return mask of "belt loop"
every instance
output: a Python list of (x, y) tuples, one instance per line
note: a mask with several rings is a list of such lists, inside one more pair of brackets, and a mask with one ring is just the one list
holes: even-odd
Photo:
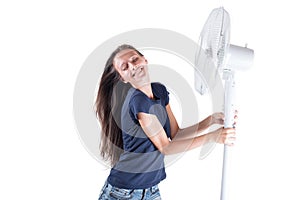
[(150, 188), (150, 192), (153, 193), (155, 189), (155, 186), (157, 185), (153, 186)]
[(141, 200), (143, 200), (145, 196), (146, 190), (147, 189), (143, 189), (142, 196)]

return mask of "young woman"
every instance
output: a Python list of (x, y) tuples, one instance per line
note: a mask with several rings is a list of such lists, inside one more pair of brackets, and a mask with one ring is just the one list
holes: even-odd
[(190, 150), (212, 141), (223, 144), (232, 145), (235, 140), (235, 130), (232, 128), (221, 128), (203, 135), (201, 132), (205, 130), (213, 124), (223, 124), (223, 113), (216, 113), (210, 116), (198, 123), (189, 127), (180, 129), (170, 107), (168, 92), (165, 86), (160, 83), (151, 83), (148, 71), (148, 62), (142, 54), (136, 49), (129, 45), (121, 45), (113, 52), (107, 61), (101, 80), (95, 105), (96, 107), (96, 113), (100, 121), (102, 130), (100, 147), (101, 155), (106, 161), (109, 161), (112, 167), (109, 175), (100, 195), (99, 200), (113, 199), (146, 199), (148, 200), (161, 199), (158, 187), (158, 183), (166, 178), (164, 163), (164, 155), (174, 154)]

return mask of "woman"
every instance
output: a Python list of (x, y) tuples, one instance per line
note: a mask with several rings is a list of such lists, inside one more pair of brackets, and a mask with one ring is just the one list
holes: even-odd
[(182, 129), (179, 127), (170, 107), (168, 92), (165, 86), (159, 83), (151, 83), (148, 71), (148, 62), (140, 52), (130, 45), (121, 45), (113, 52), (107, 61), (100, 83), (98, 94), (95, 105), (97, 115), (100, 121), (102, 129), (100, 148), (101, 154), (104, 159), (110, 162), (112, 168), (103, 188), (100, 195), (99, 200), (110, 199), (145, 199), (150, 200), (157, 199), (161, 199), (158, 187), (158, 183), (166, 178), (164, 163), (164, 155), (174, 154), (193, 149), (211, 141), (228, 145), (232, 145), (235, 139), (235, 130), (232, 128), (221, 128), (203, 135), (199, 134), (214, 124), (223, 124), (223, 113), (216, 113), (208, 117), (202, 121), (192, 126)]

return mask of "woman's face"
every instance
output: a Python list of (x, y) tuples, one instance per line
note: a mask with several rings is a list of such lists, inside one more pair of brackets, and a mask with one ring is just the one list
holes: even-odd
[(132, 86), (136, 88), (140, 88), (144, 86), (145, 84), (149, 84), (150, 80), (148, 71), (147, 60), (142, 56), (138, 54), (135, 50), (130, 49), (126, 49), (121, 51), (117, 54), (116, 55), (114, 59), (113, 64), (115, 68), (118, 72), (122, 78), (125, 83), (129, 82)]

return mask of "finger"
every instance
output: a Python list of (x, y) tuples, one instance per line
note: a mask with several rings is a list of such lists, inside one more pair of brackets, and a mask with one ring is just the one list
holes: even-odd
[(236, 139), (236, 138), (235, 134), (231, 134), (226, 136), (226, 140), (231, 141), (235, 141)]
[(236, 132), (235, 128), (223, 128), (223, 132), (226, 134), (235, 133)]
[(224, 114), (221, 112), (217, 112), (219, 113), (213, 113), (215, 114), (211, 115), (212, 124), (220, 124), (220, 125), (224, 124)]
[(229, 146), (233, 146), (235, 144), (236, 138), (235, 137), (231, 137), (226, 139), (224, 144), (228, 145)]
[(220, 112), (219, 115), (219, 117), (223, 119), (225, 116), (223, 112)]
[(214, 122), (217, 124), (223, 125), (224, 124), (224, 120), (223, 119), (219, 119)]
[(232, 143), (228, 143), (225, 145), (232, 147), (236, 144), (234, 142)]

